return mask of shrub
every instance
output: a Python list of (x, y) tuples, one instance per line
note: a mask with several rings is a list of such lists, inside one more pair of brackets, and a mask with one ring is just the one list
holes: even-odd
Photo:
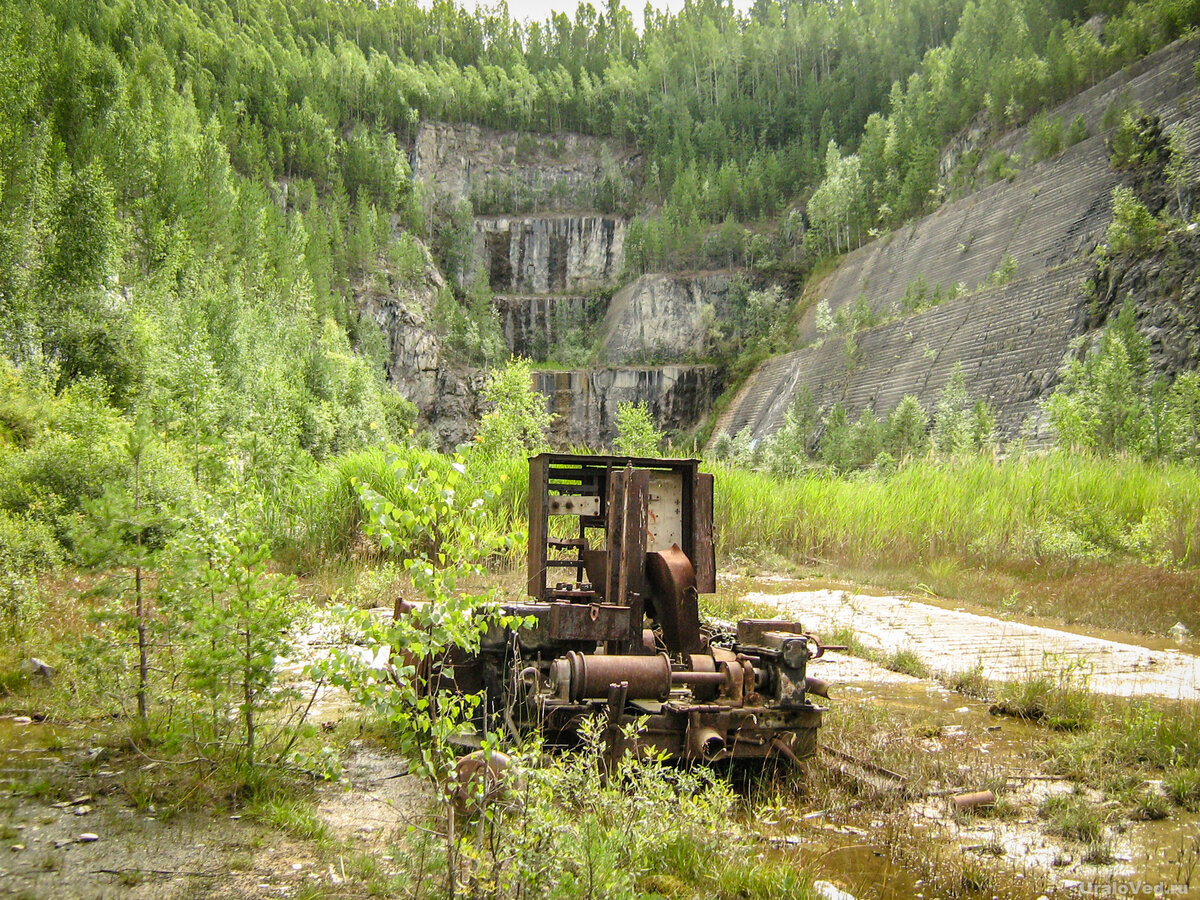
[(1132, 190), (1119, 185), (1112, 192), (1113, 217), (1104, 235), (1109, 254), (1145, 253), (1154, 249), (1158, 242), (1161, 232), (1160, 223), (1138, 199)]
[(663, 435), (656, 427), (648, 407), (643, 403), (620, 402), (617, 409), (617, 434), (613, 449), (618, 454), (632, 456), (650, 457), (658, 454), (662, 445)]

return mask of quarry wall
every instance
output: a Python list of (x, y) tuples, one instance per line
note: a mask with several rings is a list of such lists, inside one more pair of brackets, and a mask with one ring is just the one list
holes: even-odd
[[(779, 429), (789, 402), (805, 388), (822, 408), (841, 400), (853, 417), (866, 408), (885, 416), (905, 393), (914, 393), (929, 410), (957, 363), (962, 365), (969, 392), (992, 403), (1001, 437), (1015, 438), (1028, 418), (1033, 420), (1033, 434), (1046, 437), (1038, 402), (1052, 390), (1072, 342), (1103, 324), (1082, 285), (1096, 267), (1090, 258), (1111, 220), (1111, 191), (1130, 177), (1109, 167), (1106, 133), (1099, 133), (1005, 180), (942, 207), (923, 218), (852, 252), (813, 291), (836, 312), (863, 297), (878, 316), (897, 320), (855, 334), (856, 353), (847, 355), (845, 338), (836, 338), (766, 361), (755, 371), (717, 421), (713, 435), (747, 428), (759, 439)], [(1193, 68), (1200, 53), (1200, 40), (1177, 42), (1050, 112), (1068, 123), (1079, 113), (1095, 130), (1113, 103), (1134, 104), (1161, 117), (1164, 125), (1184, 124), (1192, 159), (1200, 159), (1200, 94)], [(970, 293), (924, 311), (898, 318), (905, 295), (921, 285), (930, 293), (956, 286)], [(1154, 334), (1156, 353), (1178, 356), (1196, 339), (1183, 327)], [(800, 322), (800, 341), (817, 341), (815, 303)], [(1022, 128), (987, 149), (1013, 152), (1026, 146)], [(1141, 318), (1153, 321), (1153, 304), (1145, 290), (1132, 292)], [(1009, 259), (1016, 262), (1012, 281), (1000, 287), (988, 286)]]

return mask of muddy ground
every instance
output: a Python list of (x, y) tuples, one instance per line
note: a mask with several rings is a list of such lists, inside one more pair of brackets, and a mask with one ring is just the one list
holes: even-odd
[[(57, 898), (233, 898), (367, 896), (363, 859), (386, 876), (395, 846), (414, 828), (425, 827), (425, 790), (396, 758), (374, 744), (335, 732), (343, 750), (344, 779), (315, 788), (312, 799), (326, 832), (322, 841), (240, 814), (223, 799), (187, 813), (158, 808), (135, 790), (168, 763), (104, 749), (99, 729), (0, 718), (0, 897)], [(860, 793), (899, 799), (830, 804), (794, 793), (749, 824), (760, 832), (764, 848), (798, 848), (806, 869), (836, 888), (861, 898), (943, 897), (921, 862), (890, 851), (909, 834), (912, 845), (952, 847), (968, 863), (1004, 873), (1002, 896), (1200, 896), (1200, 817), (1178, 811), (1163, 821), (1134, 822), (1111, 816), (1106, 828), (1111, 858), (1089, 862), (1081, 845), (1047, 835), (1034, 811), (1047, 795), (1077, 791), (1077, 786), (1041, 771), (1038, 726), (990, 714), (987, 704), (965, 698), (935, 681), (892, 672), (864, 659), (831, 651), (811, 669), (833, 685), (830, 718), (857, 710), (892, 711), (918, 730), (915, 753), (952, 757), (961, 771), (954, 788), (1002, 786), (1006, 814), (955, 813), (948, 793), (927, 785), (915, 796), (903, 786), (904, 773), (872, 770), (869, 735), (860, 754), (823, 753), (813, 762), (835, 780), (861, 781)], [(746, 585), (750, 599), (823, 634), (850, 626), (867, 645), (886, 652), (909, 648), (936, 670), (959, 671), (981, 665), (990, 678), (1010, 678), (1072, 659), (1085, 661), (1091, 689), (1132, 696), (1196, 699), (1200, 660), (1190, 647), (1072, 632), (1015, 622), (909, 599), (848, 593), (781, 579)], [(352, 714), (342, 699), (330, 693), (313, 708), (322, 723)], [(317, 633), (305, 649), (311, 656), (331, 637)]]

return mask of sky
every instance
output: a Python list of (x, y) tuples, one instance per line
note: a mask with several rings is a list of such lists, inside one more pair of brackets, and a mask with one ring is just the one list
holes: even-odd
[[(544, 21), (553, 12), (565, 12), (573, 19), (579, 0), (508, 0), (509, 11), (512, 18)], [(623, 0), (623, 5), (631, 12), (634, 25), (641, 30), (645, 0)], [(685, 0), (651, 0), (652, 5), (661, 10), (665, 9), (673, 12), (681, 9)], [(494, 0), (457, 0), (458, 5), (470, 10), (482, 5), (487, 6), (494, 5)], [(734, 0), (733, 4), (736, 9), (743, 11), (751, 7), (754, 0)], [(589, 0), (598, 11), (604, 6), (602, 0)]]

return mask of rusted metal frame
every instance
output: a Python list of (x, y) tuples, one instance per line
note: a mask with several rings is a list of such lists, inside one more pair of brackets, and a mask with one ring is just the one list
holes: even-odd
[(545, 500), (547, 492), (547, 469), (548, 461), (546, 455), (539, 455), (530, 459), (530, 471), (528, 501), (529, 505), (529, 522), (527, 584), (528, 595), (543, 600), (547, 589), (546, 580), (546, 570), (548, 527), (548, 516)]
[(693, 566), (684, 551), (676, 546), (666, 550), (646, 553), (646, 567), (654, 592), (656, 618), (662, 628), (664, 641), (671, 654), (698, 652), (701, 648), (698, 602)]
[(692, 551), (689, 556), (692, 562), (695, 573), (695, 584), (697, 592), (701, 594), (716, 593), (715, 549), (713, 527), (713, 499), (714, 480), (712, 474), (697, 471), (692, 479), (693, 507), (693, 519), (695, 526)]

